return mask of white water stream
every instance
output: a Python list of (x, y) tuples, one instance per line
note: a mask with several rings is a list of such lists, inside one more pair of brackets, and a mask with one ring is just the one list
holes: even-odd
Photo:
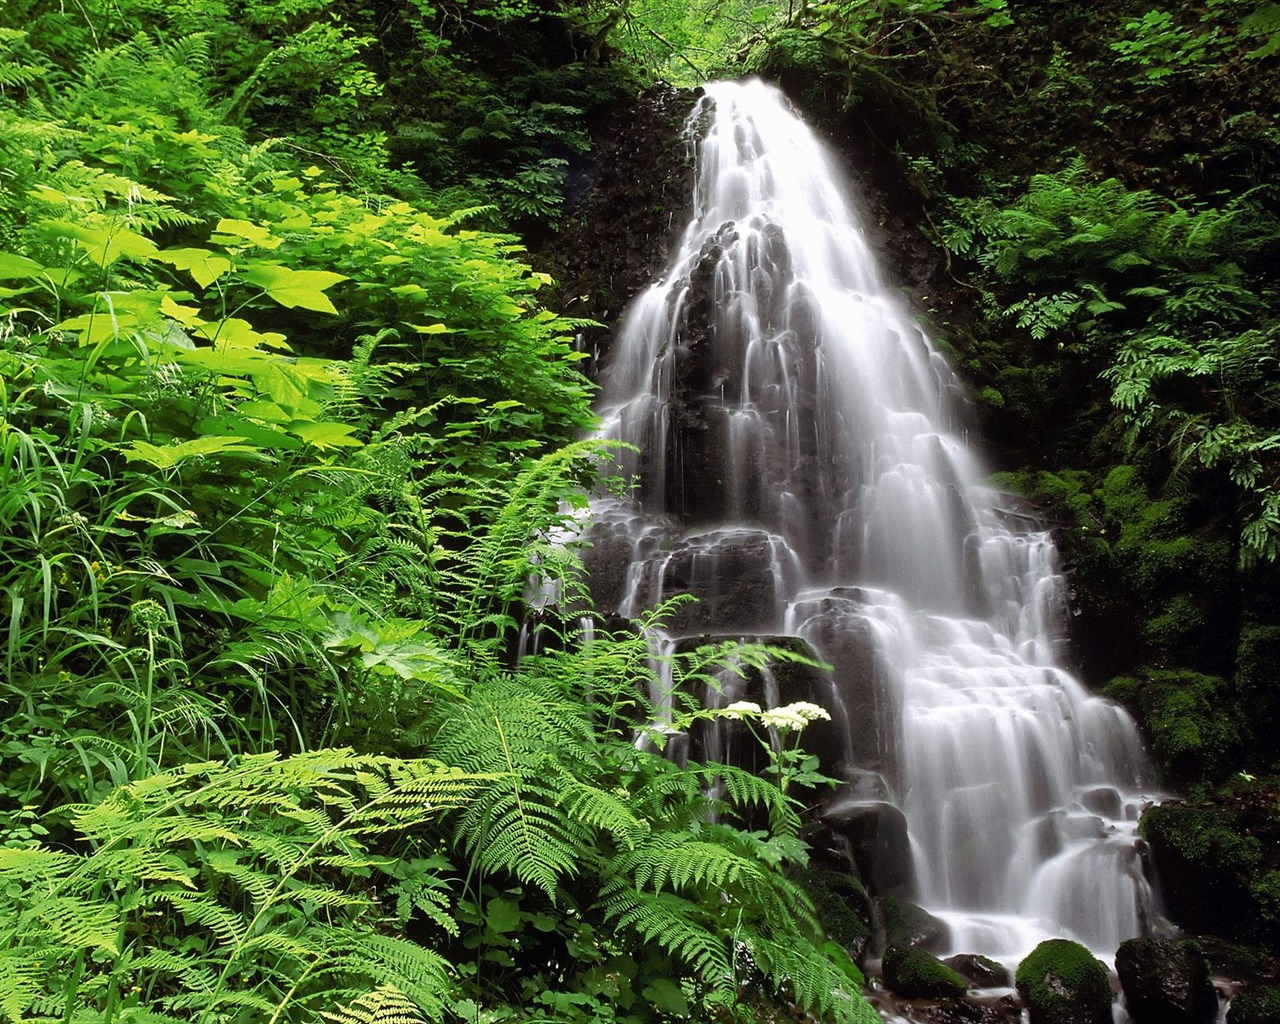
[(832, 714), (845, 725), (845, 803), (887, 797), (907, 815), (917, 901), (950, 925), (949, 952), (980, 952), (1012, 963), (1046, 936), (1076, 937), (1109, 960), (1120, 940), (1142, 933), (1151, 898), (1133, 841), (1148, 768), (1135, 725), (1121, 708), (1089, 694), (1064, 667), (1064, 586), (1052, 541), (984, 483), (984, 469), (959, 430), (964, 405), (958, 381), (882, 275), (831, 157), (773, 87), (747, 82), (711, 84), (689, 120), (696, 147), (696, 187), (692, 219), (663, 277), (634, 301), (615, 339), (603, 380), (604, 434), (638, 446), (625, 468), (640, 479), (636, 499), (600, 498), (593, 504), (598, 557), (621, 561), (612, 601), (628, 617), (674, 593), (693, 592), (702, 602), (677, 622), (677, 632), (801, 635), (835, 666)]

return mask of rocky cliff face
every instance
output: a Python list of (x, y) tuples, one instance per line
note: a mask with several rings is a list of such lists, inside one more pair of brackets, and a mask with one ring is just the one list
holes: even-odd
[(618, 319), (629, 300), (658, 274), (668, 259), (670, 245), (685, 220), (692, 188), (692, 159), (683, 127), (697, 93), (657, 84), (627, 104), (611, 106), (597, 113), (591, 122), (592, 152), (571, 174), (562, 229), (537, 255), (557, 280), (557, 293), (550, 303), (565, 314), (592, 319), (604, 326), (584, 331), (584, 343), (592, 358), (585, 371), (592, 376), (607, 343), (608, 330)]

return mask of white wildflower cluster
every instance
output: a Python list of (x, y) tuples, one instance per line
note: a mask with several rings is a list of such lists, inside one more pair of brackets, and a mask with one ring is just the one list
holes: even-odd
[(795, 702), (789, 705), (770, 709), (762, 713), (761, 720), (764, 725), (781, 730), (802, 731), (811, 721), (822, 720), (830, 720), (830, 715), (824, 708), (809, 702)]
[(745, 714), (759, 715), (763, 712), (759, 703), (747, 701), (736, 701), (726, 706), (721, 712), (724, 717), (733, 720), (741, 720)]
[(798, 732), (804, 729), (808, 723), (819, 719), (830, 720), (830, 714), (821, 706), (808, 702), (795, 702), (785, 706), (763, 710), (758, 703), (749, 701), (737, 701), (728, 705), (719, 712), (721, 716), (733, 720), (739, 720), (747, 716), (759, 716), (762, 723), (767, 727)]

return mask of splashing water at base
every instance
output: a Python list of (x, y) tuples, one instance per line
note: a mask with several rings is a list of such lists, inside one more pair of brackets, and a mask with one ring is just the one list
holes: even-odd
[(598, 598), (629, 617), (675, 593), (692, 592), (701, 601), (674, 623), (674, 632), (799, 635), (835, 666), (833, 718), (845, 722), (845, 804), (872, 799), (854, 780), (878, 777), (907, 817), (917, 899), (950, 926), (950, 948), (1013, 962), (1045, 937), (1075, 937), (1108, 958), (1121, 940), (1142, 933), (1153, 902), (1135, 847), (1135, 828), (1148, 769), (1134, 723), (1120, 708), (1091, 695), (1062, 667), (1064, 587), (1053, 542), (983, 483), (984, 471), (961, 437), (963, 398), (954, 374), (883, 279), (830, 156), (774, 88), (756, 82), (711, 84), (689, 120), (697, 151), (693, 216), (664, 277), (639, 296), (626, 315), (603, 376), (604, 435), (637, 445), (623, 469), (639, 479), (635, 498), (595, 500), (592, 563)]

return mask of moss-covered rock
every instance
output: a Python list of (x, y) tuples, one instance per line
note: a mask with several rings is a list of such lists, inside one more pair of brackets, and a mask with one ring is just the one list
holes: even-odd
[(1194, 940), (1209, 963), (1212, 973), (1240, 982), (1255, 982), (1267, 973), (1271, 964), (1271, 954), (1263, 947), (1232, 942), (1217, 936), (1199, 935)]
[(1041, 943), (1020, 963), (1016, 973), (1016, 987), (1029, 1009), (1031, 1024), (1111, 1024), (1113, 1000), (1107, 968), (1079, 943), (1063, 939), (1052, 939)]
[(828, 939), (843, 947), (860, 967), (864, 963), (871, 939), (872, 903), (859, 879), (835, 871), (807, 870), (799, 873), (798, 880), (813, 901), (819, 921)]
[(909, 999), (958, 997), (964, 994), (967, 988), (966, 980), (931, 953), (918, 947), (900, 946), (890, 946), (885, 953), (883, 961), (883, 980), (888, 988), (899, 995)]
[(1226, 1013), (1226, 1024), (1275, 1024), (1280, 1018), (1280, 989), (1273, 986), (1266, 986), (1258, 988), (1249, 988), (1235, 997)]
[(1214, 932), (1233, 939), (1266, 940), (1280, 932), (1280, 876), (1275, 875), (1274, 852), (1269, 853), (1258, 833), (1276, 830), (1274, 814), (1257, 818), (1221, 800), (1200, 805), (1172, 801), (1147, 809), (1140, 823), (1140, 831), (1149, 843), (1168, 913), (1178, 924), (1195, 931)]
[(1009, 986), (1011, 979), (1008, 969), (1001, 963), (990, 958), (979, 954), (960, 954), (943, 959), (943, 963), (954, 970), (967, 980), (973, 987), (990, 988)]
[(944, 945), (949, 935), (949, 929), (945, 922), (910, 901), (894, 896), (885, 896), (876, 902), (876, 923), (875, 948), (881, 951), (891, 946), (917, 946), (929, 949), (934, 949)]
[(1248, 989), (1233, 999), (1229, 1007), (1226, 1018), (1227, 1024), (1274, 1024), (1280, 1020), (1280, 987), (1267, 986)]
[(1230, 709), (1231, 689), (1223, 678), (1190, 671), (1155, 669), (1128, 676), (1115, 677), (1106, 685), (1105, 694), (1138, 712), (1151, 739), (1153, 752), (1158, 759), (1165, 778), (1177, 785), (1186, 786), (1207, 779), (1221, 778), (1241, 762), (1244, 740), (1240, 726)]
[(1200, 948), (1192, 941), (1178, 941), (1145, 937), (1127, 940), (1120, 945), (1116, 955), (1116, 968), (1122, 985), (1129, 1014), (1133, 1024), (1214, 1024), (1217, 1018), (1218, 1000), (1211, 981), (1209, 965)]

